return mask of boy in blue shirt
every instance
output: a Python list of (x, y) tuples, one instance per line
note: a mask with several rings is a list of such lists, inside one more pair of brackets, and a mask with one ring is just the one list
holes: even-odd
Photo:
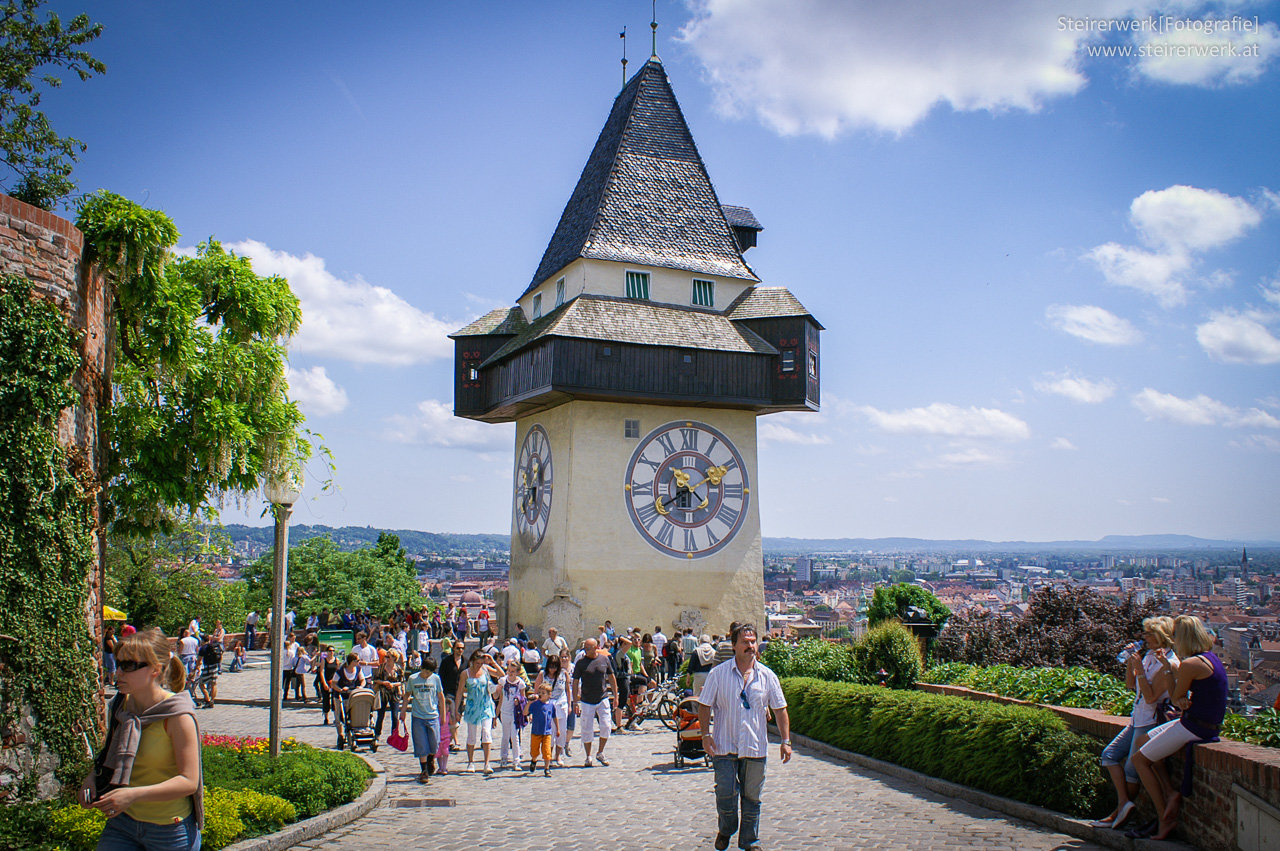
[(411, 676), (408, 681), (409, 699), (401, 703), (399, 723), (403, 725), (407, 709), (411, 711), (411, 734), (414, 752), (420, 763), (421, 770), (417, 782), (425, 784), (435, 771), (435, 755), (439, 745), (441, 719), (447, 719), (445, 697), (440, 679), (436, 672), (436, 665), (429, 654), (423, 654), (420, 671)]
[(532, 774), (536, 769), (537, 758), (540, 750), (544, 761), (544, 776), (550, 776), (553, 736), (559, 738), (560, 722), (555, 704), (549, 700), (551, 685), (545, 682), (538, 687), (536, 700), (529, 704), (529, 714), (532, 727), (531, 742), (531, 761), (529, 770)]

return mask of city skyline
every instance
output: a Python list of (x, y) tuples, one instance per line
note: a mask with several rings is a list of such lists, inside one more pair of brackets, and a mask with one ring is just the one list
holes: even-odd
[[(1143, 19), (1161, 6), (1077, 1), (1066, 16), (1013, 3), (897, 8), (818, 1), (731, 3), (658, 4), (658, 50), (722, 203), (750, 206), (765, 228), (745, 258), (766, 285), (791, 286), (823, 326), (823, 412), (762, 417), (758, 498), (765, 537), (1095, 540), (1103, 536), (1178, 533), (1225, 540), (1280, 540), (1280, 158), (1270, 141), (1280, 131), (1277, 3), (1183, 6), (1178, 20), (1239, 19), (1257, 25), (1121, 30), (1099, 22)], [(628, 77), (649, 57), (649, 2), (558, 2), (536, 10), (514, 3), (381, 10), (353, 19), (349, 6), (188, 8), (152, 3), (91, 11), (107, 31), (91, 48), (109, 70), (86, 84), (69, 79), (43, 103), (56, 127), (89, 143), (75, 175), (83, 191), (105, 188), (171, 214), (188, 248), (211, 235), (253, 258), (257, 271), (288, 276), (303, 304), (303, 329), (290, 345), (291, 393), (336, 455), (338, 492), (318, 496), (314, 482), (293, 516), (298, 523), (504, 533), (510, 526), (513, 429), (452, 418), (452, 332), (489, 309), (511, 305), (526, 286), (622, 82), (620, 30), (627, 26)], [(1218, 44), (1255, 55), (1181, 59), (1168, 53)], [(223, 512), (225, 522), (264, 523), (255, 501)], [(1146, 48), (1139, 58), (1088, 55), (1097, 47)], [(54, 2), (65, 19), (82, 9)]]

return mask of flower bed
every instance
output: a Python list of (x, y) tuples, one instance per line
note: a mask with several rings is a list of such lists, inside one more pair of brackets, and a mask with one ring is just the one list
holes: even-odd
[[(282, 744), (281, 756), (274, 760), (267, 755), (268, 740), (261, 738), (205, 735), (203, 739), (205, 825), (201, 848), (216, 851), (238, 840), (271, 833), (300, 818), (308, 818), (351, 801), (363, 793), (373, 772), (363, 760), (351, 754), (318, 749), (287, 738)], [(0, 851), (93, 851), (106, 820), (97, 810), (86, 810), (75, 804), (45, 802), (10, 806), (0, 810)]]

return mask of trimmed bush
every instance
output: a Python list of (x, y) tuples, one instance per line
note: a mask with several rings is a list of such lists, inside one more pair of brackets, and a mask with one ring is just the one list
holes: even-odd
[(204, 800), (205, 823), (202, 833), (202, 849), (216, 851), (230, 844), (245, 831), (245, 825), (239, 817), (238, 807), (232, 792), (218, 788), (210, 788), (206, 786)]
[(1050, 712), (1036, 708), (1001, 705), (917, 692), (820, 681), (809, 677), (782, 680), (793, 731), (842, 748), (994, 794), (1080, 816), (1098, 815), (1107, 805), (1104, 795), (1107, 786), (1096, 766), (1100, 748), (1092, 739), (1069, 732), (1063, 722)]
[(49, 824), (49, 833), (65, 851), (94, 851), (101, 833), (106, 823), (106, 818), (99, 810), (82, 808), (78, 804), (57, 809), (52, 813)]
[(1027, 701), (1069, 707), (1105, 710), (1114, 715), (1126, 716), (1131, 714), (1135, 695), (1120, 679), (1082, 667), (1062, 668), (1043, 667), (1019, 668), (1007, 665), (997, 665), (984, 668), (960, 663), (948, 663), (931, 669), (921, 676), (921, 681), (934, 684), (957, 685)]
[(207, 786), (214, 786), (232, 790), (251, 790), (276, 796), (294, 805), (298, 818), (307, 818), (351, 801), (362, 794), (372, 771), (364, 761), (354, 755), (323, 750), (298, 744), (293, 751), (283, 752), (276, 761), (263, 754), (220, 747), (205, 747), (204, 752), (205, 782)]
[(879, 683), (878, 671), (884, 669), (888, 675), (885, 685), (895, 689), (912, 689), (923, 671), (923, 661), (918, 644), (912, 633), (898, 622), (889, 621), (871, 630), (854, 646), (852, 655), (857, 682), (869, 685)]

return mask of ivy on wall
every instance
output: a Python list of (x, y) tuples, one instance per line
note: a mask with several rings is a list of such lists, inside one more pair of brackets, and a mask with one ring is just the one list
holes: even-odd
[[(86, 622), (87, 578), (95, 557), (93, 547), (95, 483), (87, 459), (64, 450), (56, 438), (59, 412), (78, 401), (70, 381), (81, 360), (61, 312), (47, 301), (32, 298), (30, 283), (20, 277), (0, 277), (0, 734), (7, 739), (18, 733), (22, 714), (29, 705), (35, 714), (33, 754), (44, 744), (60, 758), (56, 778), (64, 784), (79, 784), (85, 763), (83, 731), (95, 729), (97, 682), (93, 642)], [(34, 792), (35, 775), (23, 779), (19, 794)]]

